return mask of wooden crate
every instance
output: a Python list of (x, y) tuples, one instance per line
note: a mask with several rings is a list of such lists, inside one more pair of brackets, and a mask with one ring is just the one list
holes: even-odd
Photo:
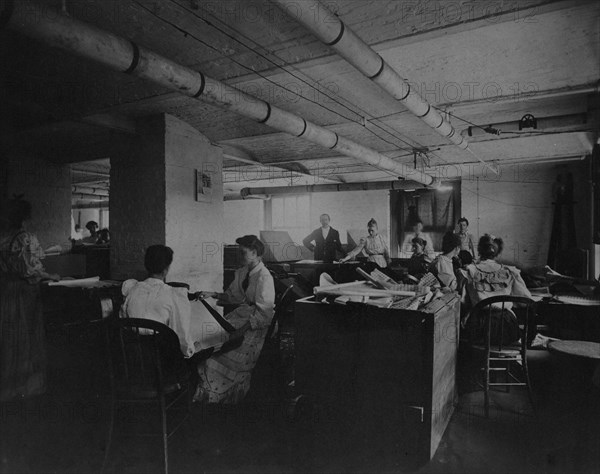
[(305, 395), (328, 414), (331, 423), (339, 425), (343, 441), (357, 442), (364, 448), (378, 450), (381, 454), (420, 463), (428, 461), (434, 454), (452, 414), (456, 400), (456, 368), (459, 328), (459, 297), (455, 294), (448, 294), (419, 311), (384, 309), (361, 304), (341, 305), (316, 302), (312, 296), (295, 302), (295, 384), (297, 393)]

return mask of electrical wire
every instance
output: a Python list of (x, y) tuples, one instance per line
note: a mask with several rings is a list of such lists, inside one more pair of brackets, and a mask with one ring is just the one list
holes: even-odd
[(508, 206), (525, 208), (532, 209), (548, 209), (552, 206), (530, 206), (522, 204), (511, 203), (498, 200), (482, 194), (478, 191), (474, 191), (463, 185), (461, 186), (461, 190), (463, 189), (475, 195), (479, 198), (480, 197), (490, 201), (494, 202)]
[[(222, 51), (187, 31), (170, 21), (162, 17), (144, 5), (135, 0), (131, 0), (136, 4), (156, 18), (164, 22), (178, 31), (211, 49), (245, 69), (284, 90), (298, 96), (347, 120), (360, 125), (379, 139), (399, 149), (413, 153), (415, 148), (414, 146), (403, 139), (384, 129), (375, 123), (368, 121), (370, 123), (411, 147), (410, 149), (405, 148), (382, 137), (361, 123), (351, 119), (337, 111), (329, 108), (300, 94), (295, 91), (290, 90), (268, 78), (251, 68), (230, 57), (225, 55)], [(430, 153), (442, 161), (449, 164), (449, 162), (437, 154), (426, 150), (426, 154)], [(375, 168), (388, 174), (396, 177), (396, 174), (371, 164)], [(205, 21), (202, 17), (174, 2), (181, 8)], [(270, 61), (269, 59), (261, 55), (256, 51), (240, 42), (240, 43), (256, 54), (261, 56)], [(324, 94), (339, 105), (345, 106), (332, 97)], [(317, 89), (307, 82), (307, 85), (320, 93), (324, 92)], [(278, 67), (287, 72), (282, 66), (273, 63)], [(415, 141), (420, 148), (426, 148), (421, 145)], [(267, 49), (259, 45), (262, 49)], [(425, 172), (424, 167), (421, 171)], [(207, 24), (214, 26), (208, 22)], [(259, 44), (252, 40), (255, 44)], [(357, 113), (353, 111), (357, 116)]]
[[(277, 63), (232, 35), (226, 32), (202, 16), (189, 9), (184, 7), (174, 0), (169, 0), (174, 4), (190, 13), (232, 40), (238, 43), (253, 53), (267, 61), (283, 71), (307, 85), (316, 91), (323, 94), (330, 99), (362, 119), (366, 119), (367, 115), (371, 117), (368, 122), (414, 149), (414, 146), (396, 134), (399, 132), (386, 124), (382, 123), (391, 129), (394, 133), (387, 130), (372, 121), (378, 119), (360, 107), (355, 107), (362, 113), (359, 113), (352, 109), (325, 92), (321, 91), (312, 84), (288, 70), (286, 67), (297, 69), (288, 63), (282, 58), (259, 43), (252, 38), (237, 30), (224, 22), (215, 16), (207, 12), (208, 15), (240, 36), (254, 44), (276, 58), (284, 64), (282, 65)], [(399, 148), (404, 149), (395, 144), (384, 139), (381, 136), (374, 134), (379, 138)], [(299, 70), (298, 72), (314, 83), (317, 82)], [(351, 103), (347, 100), (337, 94), (335, 95), (346, 102)], [(354, 121), (357, 123), (368, 129), (364, 124)], [(415, 141), (420, 148), (424, 147)], [(278, 85), (286, 90), (283, 86)]]
[[(247, 66), (232, 58), (223, 54), (223, 52), (157, 14), (134, 0), (134, 2), (157, 18), (175, 28), (187, 36), (191, 37), (202, 44), (214, 50), (224, 57), (282, 89), (317, 105), (347, 120), (360, 125), (379, 139), (397, 148), (407, 151), (412, 151), (415, 146), (396, 134), (397, 131), (382, 122), (385, 126), (390, 128), (393, 132), (381, 126), (374, 122), (377, 118), (358, 107), (362, 115), (334, 98), (326, 92), (317, 88), (309, 82), (291, 72), (264, 55), (249, 46), (232, 35), (231, 35), (193, 11), (186, 8), (173, 0), (170, 1), (187, 12), (190, 13), (221, 33), (282, 70), (309, 86), (310, 88), (327, 97), (337, 104), (341, 106), (363, 119), (368, 115), (372, 118), (365, 121), (412, 148), (409, 149), (388, 140), (375, 132), (362, 123), (346, 116), (335, 110), (329, 108), (281, 85), (257, 72), (252, 68)], [(219, 19), (211, 15), (215, 19), (226, 26), (233, 31), (252, 42), (260, 48), (268, 52), (284, 63), (284, 65), (292, 67), (281, 58), (251, 38), (226, 24)], [(415, 141), (418, 147), (424, 148), (422, 145)], [(347, 101), (343, 97), (337, 96), (341, 99)], [(311, 80), (311, 78), (302, 73)]]

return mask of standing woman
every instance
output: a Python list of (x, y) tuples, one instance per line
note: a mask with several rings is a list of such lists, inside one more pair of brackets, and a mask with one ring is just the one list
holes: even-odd
[(388, 247), (383, 237), (378, 232), (378, 227), (377, 223), (374, 219), (370, 219), (367, 225), (368, 229), (368, 236), (360, 241), (359, 245), (349, 253), (342, 259), (339, 261), (344, 262), (349, 260), (357, 255), (362, 251), (367, 255), (369, 261), (376, 263), (380, 268), (385, 268), (389, 265), (391, 261)]
[(210, 358), (198, 365), (199, 383), (194, 399), (203, 402), (236, 404), (244, 398), (250, 387), (251, 373), (259, 357), (265, 337), (274, 314), (274, 302), (275, 298), (274, 281), (269, 271), (262, 262), (262, 256), (264, 252), (264, 244), (253, 234), (236, 239), (244, 260), (244, 266), (236, 270), (234, 280), (225, 293), (201, 292), (201, 297), (214, 297), (222, 304), (235, 304), (240, 305), (224, 317), (235, 327), (237, 333), (245, 335), (242, 345), (237, 348)]
[(42, 394), (46, 389), (46, 361), (44, 328), (39, 283), (43, 279), (60, 280), (60, 276), (46, 273), (40, 260), (43, 255), (43, 251), (36, 236), (25, 230), (24, 224), (31, 216), (31, 203), (18, 198), (7, 201), (7, 216), (8, 228), (0, 231), (0, 329), (0, 401), (6, 401), (18, 397), (25, 397)]

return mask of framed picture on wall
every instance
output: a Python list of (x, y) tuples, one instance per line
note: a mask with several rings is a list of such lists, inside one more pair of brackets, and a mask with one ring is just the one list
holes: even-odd
[(195, 170), (195, 189), (196, 201), (201, 202), (212, 202), (212, 176), (208, 173), (204, 172), (200, 170)]

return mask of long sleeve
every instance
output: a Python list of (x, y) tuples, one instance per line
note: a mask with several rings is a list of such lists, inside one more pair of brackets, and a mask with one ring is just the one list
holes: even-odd
[(320, 229), (316, 229), (318, 230), (312, 232), (306, 237), (302, 241), (304, 246), (311, 251), (314, 251), (315, 247), (316, 246), (311, 243), (316, 240), (316, 236), (315, 233)]
[(178, 336), (182, 353), (187, 357), (191, 357), (194, 353), (194, 341), (191, 332), (191, 305), (187, 296), (187, 290), (184, 288), (172, 288), (173, 298), (173, 303), (168, 321), (168, 325)]
[(383, 247), (383, 255), (385, 259), (388, 264), (391, 262), (390, 254), (388, 246), (385, 240), (382, 236), (380, 236), (380, 240)]
[(441, 256), (432, 263), (430, 267), (430, 271), (433, 270), (441, 284), (445, 287), (455, 290), (457, 289), (457, 281), (452, 264), (452, 262), (447, 260)]
[(242, 304), (245, 300), (245, 296), (241, 290), (241, 271), (237, 270), (234, 275), (234, 279), (233, 281), (219, 299), (222, 303), (231, 304)]
[(266, 327), (270, 324), (274, 311), (275, 292), (273, 280), (270, 274), (266, 271), (259, 274), (256, 283), (256, 288), (254, 292), (254, 300), (253, 304), (244, 303), (227, 315), (227, 319), (231, 319), (234, 316), (243, 320), (249, 321), (252, 329), (258, 329)]
[(14, 273), (31, 282), (39, 281), (46, 274), (42, 263), (40, 259), (44, 257), (44, 253), (37, 238), (34, 234), (21, 230), (18, 234), (7, 241), (5, 256), (2, 265), (3, 271)]
[(526, 286), (524, 281), (520, 274), (520, 270), (515, 267), (508, 267), (513, 275), (514, 279), (512, 288), (511, 295), (516, 296), (522, 296), (526, 297), (531, 298), (531, 294)]
[(362, 238), (361, 240), (357, 246), (351, 251), (347, 254), (345, 258), (349, 260), (358, 255), (363, 249), (365, 245), (366, 241)]

